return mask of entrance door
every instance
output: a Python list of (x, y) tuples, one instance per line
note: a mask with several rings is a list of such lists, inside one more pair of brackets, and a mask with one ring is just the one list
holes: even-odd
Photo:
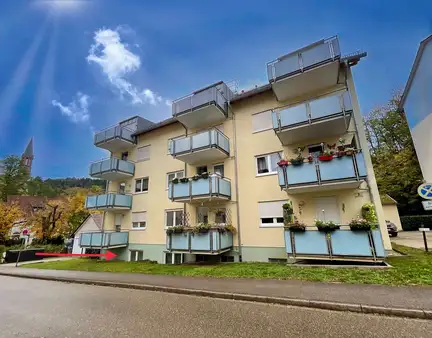
[(315, 199), (316, 213), (316, 219), (324, 221), (332, 221), (336, 223), (336, 224), (340, 224), (340, 217), (338, 205), (336, 197), (322, 197)]

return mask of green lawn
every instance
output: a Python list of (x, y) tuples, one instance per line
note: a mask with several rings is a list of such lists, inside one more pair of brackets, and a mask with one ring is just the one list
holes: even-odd
[(81, 259), (25, 265), (23, 267), (30, 268), (110, 272), (121, 272), (166, 275), (193, 276), (222, 277), (262, 278), (281, 279), (293, 279), (313, 281), (370, 284), (403, 285), (432, 285), (432, 253), (428, 253), (415, 249), (393, 244), (394, 249), (407, 254), (409, 256), (391, 257), (387, 260), (394, 268), (382, 269), (334, 268), (287, 266), (286, 264), (264, 263), (223, 263), (216, 265), (165, 265), (140, 262), (104, 261)]

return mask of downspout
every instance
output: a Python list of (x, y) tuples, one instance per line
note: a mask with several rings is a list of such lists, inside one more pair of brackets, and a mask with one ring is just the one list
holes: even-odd
[(233, 113), (230, 105), (228, 105), (228, 106), (232, 113), (233, 119), (233, 142), (234, 158), (235, 180), (236, 202), (237, 229), (238, 245), (239, 261), (242, 262), (242, 252), (241, 239), (240, 212), (239, 203), (240, 197), (239, 193), (238, 170), (237, 147), (236, 125), (235, 114)]
[[(186, 219), (187, 212), (186, 207), (186, 203), (183, 203), (183, 215), (185, 221)], [(187, 177), (187, 164), (185, 161), (184, 166), (184, 177)], [(185, 131), (185, 136), (189, 135), (188, 134), (188, 131), (186, 126), (182, 124), (180, 124), (184, 127)]]

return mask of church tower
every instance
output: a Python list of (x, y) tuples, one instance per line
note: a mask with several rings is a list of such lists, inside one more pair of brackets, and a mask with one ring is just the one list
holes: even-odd
[(21, 157), (24, 165), (28, 170), (30, 176), (31, 175), (32, 163), (34, 158), (33, 147), (33, 138), (31, 138), (24, 152)]

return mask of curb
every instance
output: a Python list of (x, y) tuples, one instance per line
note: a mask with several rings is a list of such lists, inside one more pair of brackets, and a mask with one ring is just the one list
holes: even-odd
[(398, 317), (432, 320), (432, 310), (409, 309), (384, 307), (369, 305), (323, 301), (290, 298), (274, 297), (270, 297), (247, 294), (230, 293), (191, 289), (139, 284), (79, 279), (72, 279), (60, 277), (41, 276), (18, 274), (4, 272), (0, 272), (0, 275), (14, 277), (33, 279), (90, 285), (113, 287), (151, 291), (155, 291), (168, 293), (199, 296), (213, 298), (245, 301), (263, 303), (322, 309), (336, 311), (345, 311), (369, 314), (375, 314)]

